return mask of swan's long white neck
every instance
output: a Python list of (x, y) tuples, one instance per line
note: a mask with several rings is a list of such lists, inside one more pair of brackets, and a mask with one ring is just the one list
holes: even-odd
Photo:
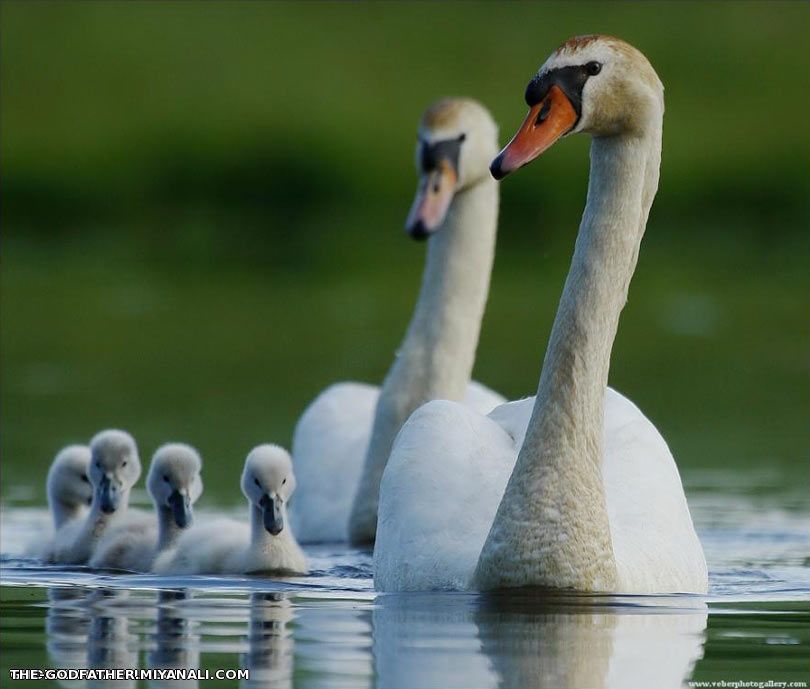
[(488, 291), (495, 246), (499, 194), (497, 183), (489, 177), (456, 195), (443, 226), (429, 240), (421, 291), (403, 343), (381, 389), (362, 476), (350, 519), (350, 537), (353, 542), (360, 543), (374, 541), (380, 481), (396, 435), (405, 421), (416, 408), (433, 399), (463, 400), (470, 381)]
[(533, 412), (524, 442), (478, 564), (475, 581), (482, 588), (535, 585), (591, 591), (615, 590), (617, 576), (602, 476), (604, 402), (612, 347), (658, 180), (661, 145), (661, 119), (659, 115), (644, 134), (594, 138), (591, 148), (591, 170), (588, 197), (571, 265), (549, 341)]

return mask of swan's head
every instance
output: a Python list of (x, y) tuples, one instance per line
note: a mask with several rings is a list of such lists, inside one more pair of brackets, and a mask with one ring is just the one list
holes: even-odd
[(290, 454), (280, 446), (265, 443), (253, 449), (247, 457), (241, 481), (242, 491), (252, 505), (262, 513), (264, 528), (273, 535), (277, 535), (284, 529), (284, 512), (282, 508), (295, 489), (295, 480)]
[(130, 434), (119, 430), (105, 430), (94, 436), (90, 443), (91, 459), (89, 476), (94, 492), (93, 500), (104, 513), (112, 514), (120, 507), (122, 495), (126, 495), (140, 477), (141, 466), (135, 441)]
[(70, 509), (75, 509), (91, 504), (93, 492), (88, 475), (91, 454), (89, 447), (82, 445), (71, 445), (62, 449), (54, 459), (49, 470), (46, 484), (48, 501), (50, 505), (59, 504)]
[(176, 525), (180, 528), (185, 528), (192, 523), (192, 506), (202, 493), (203, 487), (201, 476), (202, 461), (197, 451), (189, 445), (178, 443), (162, 445), (153, 456), (147, 479), (147, 488), (157, 509), (165, 509), (169, 510)]
[(529, 113), (515, 136), (490, 165), (492, 174), (497, 180), (530, 162), (555, 143), (558, 139), (571, 133), (586, 132), (595, 137), (640, 133), (661, 120), (663, 113), (663, 86), (646, 57), (634, 47), (615, 37), (597, 35), (570, 38), (552, 54), (528, 84), (525, 95)]
[(455, 194), (488, 179), (488, 166), (498, 149), (498, 129), (488, 110), (475, 100), (464, 98), (448, 98), (436, 102), (427, 109), (420, 123), (416, 153), (416, 162), (419, 179), (417, 193), (406, 222), (406, 231), (415, 238), (422, 239), (439, 229), (443, 223)]

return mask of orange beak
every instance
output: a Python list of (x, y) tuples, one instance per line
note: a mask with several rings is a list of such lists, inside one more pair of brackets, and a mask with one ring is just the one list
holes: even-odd
[(499, 180), (515, 170), (529, 163), (550, 147), (562, 136), (570, 131), (576, 124), (578, 117), (576, 110), (561, 88), (556, 85), (552, 85), (545, 99), (532, 106), (525, 120), (513, 138), (494, 160), (489, 169), (494, 178)]
[(457, 176), (452, 164), (446, 160), (441, 160), (436, 168), (421, 177), (416, 196), (406, 221), (406, 231), (413, 237), (417, 239), (424, 239), (441, 225), (446, 215), (455, 192)]

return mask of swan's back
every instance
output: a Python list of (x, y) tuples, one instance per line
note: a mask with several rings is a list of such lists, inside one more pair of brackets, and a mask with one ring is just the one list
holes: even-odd
[(290, 517), (293, 530), (301, 543), (346, 541), (348, 537), (348, 523), (354, 497), (359, 483), (370, 435), (373, 416), (379, 394), (378, 388), (366, 384), (346, 382), (332, 385), (321, 393), (306, 409), (295, 428), (292, 447), (292, 454), (297, 483), (296, 493), (290, 503)]

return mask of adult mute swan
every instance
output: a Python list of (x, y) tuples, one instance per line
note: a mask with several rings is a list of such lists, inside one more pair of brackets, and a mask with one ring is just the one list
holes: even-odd
[(90, 454), (89, 479), (93, 489), (93, 496), (89, 511), (85, 519), (71, 521), (56, 534), (53, 547), (46, 557), (49, 561), (67, 564), (82, 564), (88, 561), (105, 531), (116, 524), (123, 523), (127, 512), (130, 492), (140, 476), (141, 466), (135, 441), (128, 433), (118, 430), (106, 430), (97, 434), (90, 442)]
[(326, 389), (306, 409), (295, 429), (292, 452), (300, 489), (291, 506), (291, 519), (301, 542), (351, 541), (358, 544), (373, 542), (376, 528), (379, 485), (396, 434), (414, 409), (432, 399), (458, 400), (483, 415), (505, 399), (470, 379), (487, 295), (495, 244), (498, 204), (498, 186), (489, 175), (488, 165), (498, 148), (496, 125), (483, 105), (468, 99), (444, 99), (432, 105), (423, 116), (418, 134), (417, 165), (420, 179), (416, 196), (405, 227), (416, 238), (430, 237), (420, 294), (403, 342), (381, 388), (355, 383), (338, 383)]
[(180, 443), (170, 443), (160, 447), (154, 454), (147, 478), (147, 488), (154, 505), (157, 519), (146, 518), (119, 525), (107, 531), (100, 541), (89, 563), (94, 568), (114, 568), (145, 572), (150, 571), (157, 556), (172, 549), (182, 531), (190, 526), (192, 519), (192, 508), (202, 493), (203, 487), (201, 476), (202, 461), (197, 451), (191, 446)]
[(286, 450), (276, 445), (266, 444), (254, 448), (247, 457), (241, 480), (241, 489), (248, 501), (250, 510), (250, 527), (233, 520), (217, 520), (202, 526), (189, 529), (181, 535), (174, 550), (157, 558), (153, 570), (158, 573), (182, 574), (267, 573), (306, 574), (308, 570), (306, 559), (286, 521), (286, 504), (295, 489), (295, 478), (290, 457)]
[(498, 179), (532, 160), (565, 134), (584, 131), (592, 135), (590, 180), (587, 201), (572, 262), (549, 341), (536, 398), (503, 405), (484, 417), (452, 402), (433, 401), (415, 412), (400, 432), (382, 482), (375, 564), (375, 586), (382, 590), (445, 588), (491, 588), (533, 585), (589, 591), (636, 593), (671, 592), (705, 593), (708, 573), (702, 549), (696, 535), (675, 462), (663, 438), (633, 403), (607, 387), (610, 354), (659, 176), (664, 89), (645, 56), (628, 44), (605, 35), (570, 39), (551, 55), (525, 91), (530, 112), (517, 134), (492, 164), (492, 174)]

